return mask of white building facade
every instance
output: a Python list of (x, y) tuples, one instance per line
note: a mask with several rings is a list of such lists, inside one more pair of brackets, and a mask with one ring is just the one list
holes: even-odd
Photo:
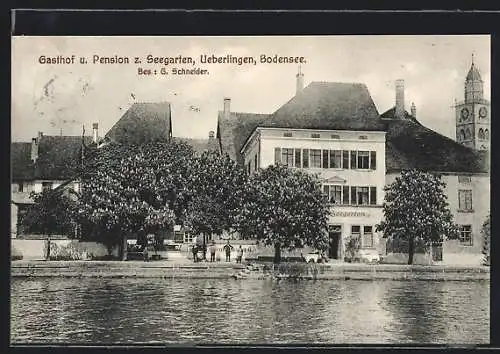
[(382, 218), (382, 204), (384, 199), (385, 163), (385, 131), (352, 131), (330, 130), (262, 128), (258, 127), (252, 135), (241, 151), (247, 169), (251, 174), (257, 169), (266, 167), (278, 163), (294, 168), (299, 168), (318, 176), (322, 183), (323, 192), (327, 196), (331, 210), (328, 223), (330, 245), (327, 256), (331, 259), (343, 259), (345, 255), (345, 244), (350, 237), (359, 237), (361, 241), (361, 248), (364, 252), (378, 254), (380, 234), (376, 232), (376, 225)]

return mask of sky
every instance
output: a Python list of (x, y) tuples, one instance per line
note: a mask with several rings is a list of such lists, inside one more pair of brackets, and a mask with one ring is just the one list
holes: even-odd
[[(11, 131), (12, 141), (29, 141), (40, 131), (47, 135), (82, 135), (82, 125), (89, 136), (93, 122), (99, 122), (99, 135), (103, 136), (134, 102), (150, 102), (169, 101), (172, 107), (172, 128), (174, 137), (208, 138), (208, 132), (216, 130), (217, 112), (223, 109), (223, 98), (231, 98), (231, 110), (238, 112), (272, 113), (295, 95), (297, 64), (265, 64), (249, 65), (223, 64), (203, 64), (199, 62), (201, 54), (221, 56), (253, 56), (258, 60), (261, 54), (305, 57), (305, 63), (301, 65), (305, 86), (314, 81), (341, 82), (356, 82), (366, 84), (380, 114), (394, 106), (395, 96), (395, 79), (405, 80), (405, 104), (408, 111), (412, 102), (416, 104), (418, 120), (428, 127), (450, 138), (455, 138), (454, 100), (464, 100), (464, 81), (471, 64), (472, 54), (484, 82), (485, 99), (490, 99), (490, 36), (281, 36), (245, 37), (12, 37), (12, 104)], [(158, 57), (192, 56), (196, 62), (194, 66), (190, 64), (178, 65), (148, 64), (146, 59), (149, 54)], [(159, 75), (161, 68), (170, 68), (207, 69), (210, 75)], [(117, 55), (130, 58), (130, 64), (92, 64), (93, 55), (104, 57)], [(39, 57), (67, 56), (75, 55), (75, 64), (41, 64)], [(157, 70), (158, 75), (138, 75), (138, 68)], [(78, 58), (84, 56), (91, 62), (80, 65)], [(139, 57), (142, 63), (134, 64), (134, 57)]]

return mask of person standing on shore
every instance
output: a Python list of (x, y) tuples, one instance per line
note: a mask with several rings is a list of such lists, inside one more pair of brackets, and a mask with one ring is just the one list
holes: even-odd
[(226, 262), (230, 262), (231, 250), (233, 247), (234, 246), (230, 245), (230, 241), (228, 240), (226, 245), (223, 246), (226, 256)]
[(215, 242), (216, 241), (212, 241), (212, 244), (210, 246), (210, 262), (215, 262), (216, 247)]
[(237, 263), (240, 263), (241, 265), (243, 254), (243, 250), (241, 244), (237, 250)]
[(192, 245), (192, 249), (193, 261), (196, 262), (197, 262), (197, 256), (198, 248), (196, 244), (194, 244)]

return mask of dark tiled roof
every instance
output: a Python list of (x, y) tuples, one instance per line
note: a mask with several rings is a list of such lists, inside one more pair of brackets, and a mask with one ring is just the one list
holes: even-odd
[(170, 103), (166, 102), (159, 102), (157, 103), (136, 103), (132, 105), (118, 121), (108, 132), (105, 137), (110, 140), (124, 144), (130, 144), (139, 145), (146, 142), (157, 141), (168, 141), (171, 136), (171, 112)]
[(357, 83), (346, 83), (312, 82), (289, 101), (277, 110), (262, 126), (269, 127), (308, 129), (343, 130), (353, 130), (380, 131), (385, 127), (380, 121), (378, 112), (366, 85)]
[(33, 164), (31, 160), (31, 143), (21, 142), (12, 142), (11, 145), (11, 160), (12, 180), (32, 180), (34, 177), (34, 169)]
[(200, 154), (204, 152), (205, 151), (218, 151), (218, 145), (215, 138), (211, 139), (200, 139), (180, 137), (173, 137), (172, 140), (175, 141), (184, 142), (192, 146), (195, 152), (195, 153)]
[[(392, 108), (381, 114), (380, 117), (383, 119), (398, 119), (400, 118), (395, 118), (395, 107), (392, 107)], [(419, 124), (420, 124), (416, 119), (416, 118), (411, 115), (408, 111), (405, 110), (405, 115), (404, 119), (412, 120), (413, 121)]]
[[(32, 143), (19, 143), (15, 142), (11, 144), (11, 150), (12, 176), (13, 181), (20, 180), (46, 179), (49, 180), (63, 180), (74, 177), (79, 166), (81, 154), (82, 140), (81, 136), (44, 136), (39, 137), (38, 158), (34, 164), (31, 161), (31, 147)], [(86, 146), (92, 146), (92, 137), (86, 136), (84, 139)]]
[[(63, 180), (74, 177), (80, 165), (81, 160), (82, 136), (41, 136), (39, 143), (39, 156), (35, 164), (35, 178), (40, 179)], [(87, 136), (83, 138), (86, 145), (90, 145), (93, 137)]]
[[(456, 173), (488, 173), (488, 154), (483, 151), (476, 151), (470, 148), (464, 146), (451, 139), (440, 134), (420, 124), (417, 120), (406, 112), (410, 119), (394, 119), (385, 121), (387, 127), (386, 132), (386, 168), (387, 172), (396, 172), (414, 168), (425, 171), (433, 172)], [(384, 113), (389, 117), (389, 111)]]
[(228, 118), (224, 117), (223, 111), (219, 111), (217, 131), (217, 138), (220, 142), (220, 146), (222, 153), (227, 153), (230, 157), (238, 162), (241, 162), (241, 155), (239, 152), (256, 127), (260, 125), (268, 119), (269, 115), (265, 114), (249, 113), (231, 112)]

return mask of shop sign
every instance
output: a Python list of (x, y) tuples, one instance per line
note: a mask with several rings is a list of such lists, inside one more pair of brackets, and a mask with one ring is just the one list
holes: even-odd
[(343, 217), (368, 217), (371, 215), (370, 214), (364, 211), (348, 211), (336, 210), (332, 212), (332, 216)]

